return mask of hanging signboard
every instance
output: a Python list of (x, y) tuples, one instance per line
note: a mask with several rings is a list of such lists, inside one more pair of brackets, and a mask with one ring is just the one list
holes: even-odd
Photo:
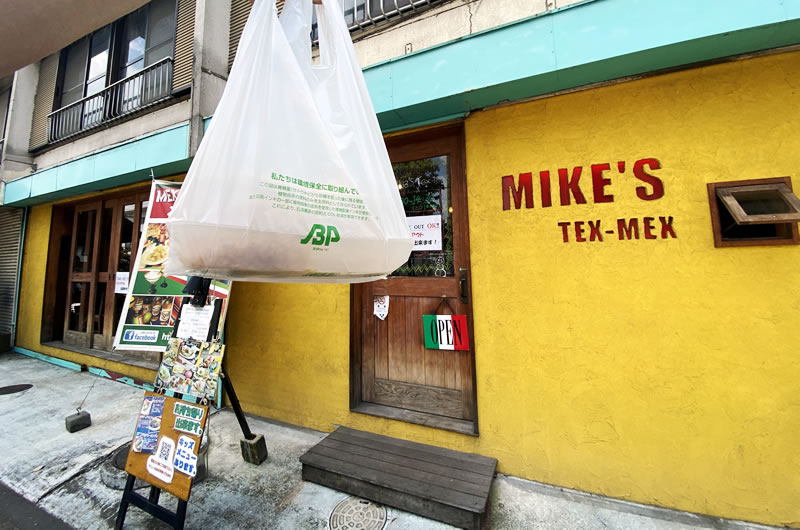
[(429, 349), (450, 350), (469, 350), (469, 342), (466, 315), (423, 315), (423, 323), (425, 348)]
[[(164, 351), (172, 334), (174, 324), (181, 315), (181, 307), (192, 298), (182, 292), (187, 280), (186, 276), (167, 276), (162, 272), (169, 253), (169, 239), (165, 221), (180, 191), (181, 183), (154, 180), (151, 190), (148, 210), (141, 232), (133, 273), (130, 279), (114, 342), (114, 349), (146, 351)], [(219, 328), (223, 325), (226, 312), (230, 286), (229, 281), (213, 281), (209, 290), (209, 296), (224, 299), (219, 323)], [(195, 338), (204, 340), (205, 336)]]
[(208, 407), (189, 403), (170, 397), (146, 391), (134, 433), (134, 437), (128, 456), (125, 471), (183, 500), (188, 500), (192, 481), (197, 472), (198, 453), (208, 414)]

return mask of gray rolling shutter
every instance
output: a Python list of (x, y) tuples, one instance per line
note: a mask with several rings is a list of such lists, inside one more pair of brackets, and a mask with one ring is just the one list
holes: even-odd
[(49, 129), (48, 116), (53, 110), (53, 106), (60, 53), (55, 53), (42, 60), (40, 64), (39, 79), (34, 101), (34, 107), (32, 119), (31, 132), (29, 147), (33, 149), (47, 144), (49, 140)]
[(176, 22), (176, 33), (173, 78), (173, 90), (185, 87), (191, 83), (192, 78), (193, 56), (194, 26), (195, 20), (196, 0), (179, 0), (178, 4)]
[(0, 351), (5, 351), (9, 346), (15, 320), (14, 308), (17, 295), (17, 289), (18, 267), (20, 252), (23, 210), (18, 208), (0, 207)]

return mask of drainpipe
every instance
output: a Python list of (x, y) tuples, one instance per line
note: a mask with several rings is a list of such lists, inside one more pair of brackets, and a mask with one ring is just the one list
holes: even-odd
[(23, 213), (23, 219), (20, 240), (18, 262), (16, 284), (14, 306), (12, 315), (11, 336), (11, 349), (13, 350), (16, 345), (16, 336), (19, 304), (21, 281), (23, 259), (25, 238), (27, 226), (29, 207), (25, 206)]

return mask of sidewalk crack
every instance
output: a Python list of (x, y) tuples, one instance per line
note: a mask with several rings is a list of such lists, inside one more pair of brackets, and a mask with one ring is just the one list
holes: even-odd
[(41, 495), (38, 498), (35, 502), (37, 506), (45, 499), (57, 490), (71, 481), (96, 468), (115, 453), (118, 450), (129, 441), (125, 441), (117, 445), (111, 447), (110, 450), (88, 462), (72, 474), (62, 479), (52, 486)]

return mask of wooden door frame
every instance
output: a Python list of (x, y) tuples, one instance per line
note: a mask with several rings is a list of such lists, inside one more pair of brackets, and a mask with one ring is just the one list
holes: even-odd
[[(115, 290), (116, 275), (119, 271), (119, 255), (123, 213), (125, 204), (134, 204), (134, 215), (132, 231), (131, 256), (128, 273), (130, 274), (129, 281), (134, 278), (135, 272), (134, 268), (140, 235), (141, 213), (141, 203), (149, 199), (149, 191), (112, 197), (103, 201), (103, 209), (111, 207), (112, 211), (112, 222), (108, 269), (107, 273), (98, 273), (98, 281), (106, 281), (106, 304), (104, 310), (104, 320), (103, 341), (108, 348), (103, 348), (104, 351), (110, 350), (118, 322), (115, 318), (114, 308), (116, 303)], [(105, 275), (105, 280), (100, 280), (100, 275)], [(94, 343), (91, 348), (95, 349)]]
[[(99, 235), (102, 216), (103, 200), (93, 200), (93, 201), (77, 205), (74, 211), (71, 247), (69, 266), (69, 277), (67, 283), (67, 293), (64, 320), (64, 340), (68, 334), (85, 335), (86, 344), (78, 346), (91, 347), (93, 332), (93, 320), (95, 291), (97, 280), (97, 265), (99, 245)], [(74, 272), (74, 260), (75, 256), (78, 218), (82, 213), (95, 211), (92, 238), (92, 251), (90, 271), (78, 273)], [(69, 317), (71, 302), (71, 288), (73, 283), (89, 283), (86, 308), (86, 329), (82, 331), (73, 331), (69, 329)]]
[[(472, 389), (472, 405), (474, 409), (474, 420), (451, 420), (424, 413), (409, 411), (363, 401), (362, 371), (364, 367), (362, 333), (363, 313), (361, 309), (367, 300), (358, 300), (367, 296), (367, 289), (361, 284), (350, 284), (350, 393), (349, 398), (351, 411), (415, 423), (475, 436), (479, 435), (478, 421), (476, 365), (475, 361), (476, 347), (473, 335), (472, 287), (468, 287), (467, 304), (470, 315), (469, 338), (471, 347)], [(457, 148), (451, 163), (451, 190), (453, 178), (463, 179), (463, 185), (458, 187), (458, 200), (463, 206), (463, 218), (454, 219), (454, 231), (457, 241), (469, 245), (469, 228), (466, 174), (466, 148), (463, 122), (459, 121), (421, 131), (384, 138), (389, 150), (402, 151), (407, 145), (410, 150), (420, 144), (431, 143), (451, 138), (455, 139)], [(466, 251), (463, 257), (468, 276), (471, 284), (471, 267), (470, 252)], [(455, 269), (454, 274), (458, 277), (459, 271)]]
[[(86, 199), (59, 202), (54, 207), (54, 213), (51, 223), (46, 270), (45, 293), (43, 298), (42, 327), (40, 338), (42, 344), (60, 340), (60, 347), (86, 353), (95, 348), (94, 343), (87, 348), (66, 342), (66, 335), (79, 333), (68, 329), (71, 284), (75, 281), (88, 281), (94, 286), (99, 282), (105, 281), (107, 291), (103, 334), (105, 346), (111, 346), (106, 334), (110, 331), (111, 340), (118, 323), (114, 318), (113, 296), (107, 296), (112, 292), (118, 258), (122, 210), (122, 205), (133, 203), (135, 207), (131, 254), (130, 274), (133, 274), (136, 254), (138, 249), (142, 216), (142, 202), (147, 201), (150, 193), (150, 185), (94, 196)], [(77, 213), (97, 208), (98, 213), (96, 223), (95, 238), (93, 242), (93, 261), (96, 268), (99, 259), (100, 229), (104, 209), (109, 207), (113, 208), (112, 231), (109, 253), (109, 271), (101, 273), (95, 268), (92, 273), (73, 273)], [(56, 304), (59, 268), (64, 265), (58, 260), (61, 247), (61, 236), (70, 235), (67, 279), (62, 285), (66, 292), (64, 305)], [(57, 319), (64, 324), (60, 337), (53, 335), (54, 321)], [(90, 344), (94, 338), (93, 327), (90, 331), (87, 324), (87, 334)], [(91, 305), (94, 313), (94, 292), (92, 292)], [(68, 221), (63, 216), (65, 212), (71, 212)], [(81, 275), (77, 279), (73, 280), (73, 274)], [(88, 322), (92, 319), (94, 315), (89, 315)]]

